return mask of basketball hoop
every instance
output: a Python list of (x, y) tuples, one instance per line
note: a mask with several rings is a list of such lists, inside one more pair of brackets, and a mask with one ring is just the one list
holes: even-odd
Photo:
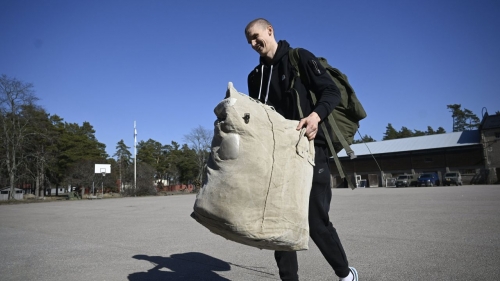
[[(111, 173), (111, 164), (95, 164), (94, 170), (95, 170), (94, 174), (102, 174), (103, 178), (101, 181), (102, 194), (104, 194), (104, 177), (105, 177), (107, 173)], [(92, 184), (92, 194), (94, 194), (94, 181)], [(103, 198), (102, 196), (101, 198)]]

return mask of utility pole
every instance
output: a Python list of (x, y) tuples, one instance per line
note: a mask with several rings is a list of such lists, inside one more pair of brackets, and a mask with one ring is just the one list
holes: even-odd
[(120, 193), (122, 194), (124, 193), (123, 189), (122, 176), (122, 153), (120, 153), (119, 164), (120, 171), (119, 169), (120, 175)]
[(137, 155), (137, 147), (136, 149), (137, 138), (136, 121), (134, 121), (134, 193), (135, 195), (137, 186), (136, 179), (136, 173)]

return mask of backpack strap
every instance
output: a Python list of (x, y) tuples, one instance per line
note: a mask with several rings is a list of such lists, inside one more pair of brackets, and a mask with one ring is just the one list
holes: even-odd
[[(349, 145), (345, 139), (332, 115), (330, 113), (328, 116), (328, 121), (332, 127), (333, 132), (337, 137), (342, 146), (346, 150), (346, 154), (352, 159), (357, 158), (354, 152)], [(291, 88), (293, 88), (295, 82), (295, 78), (300, 76), (299, 63), (300, 57), (298, 52), (299, 48), (296, 48), (289, 51), (289, 58), (290, 62), (294, 68), (296, 75), (293, 79), (291, 84)], [(349, 84), (345, 79), (340, 73), (334, 69), (335, 77), (344, 85), (349, 88), (352, 93), (354, 91)], [(313, 105), (317, 103), (316, 95), (311, 91), (309, 91), (313, 101)], [(333, 144), (332, 144), (331, 153), (335, 155), (335, 150), (333, 149)], [(299, 104), (299, 112), (301, 112), (300, 103)], [(296, 93), (297, 97), (298, 99), (298, 93)], [(326, 133), (328, 137), (328, 132), (326, 132)], [(303, 116), (300, 117), (303, 118)]]
[[(294, 87), (295, 83), (295, 79), (298, 77), (302, 79), (300, 75), (299, 64), (300, 57), (298, 52), (299, 48), (289, 49), (289, 60), (295, 71), (295, 75), (292, 80), (291, 85), (291, 89), (295, 94), (297, 99), (297, 103), (300, 119), (304, 118), (303, 112), (300, 105), (300, 100), (299, 95), (297, 91)], [(352, 189), (356, 188), (351, 182), (349, 178), (347, 178), (342, 165), (335, 150), (331, 139), (328, 131), (324, 122), (320, 125), (324, 134), (331, 154), (333, 158), (342, 179), (346, 179), (348, 184)], [(354, 151), (350, 147), (341, 132), (339, 128), (332, 115), (330, 113), (328, 116), (328, 121), (331, 125), (334, 133), (337, 137), (351, 159), (356, 158)], [(312, 91), (309, 91), (314, 105), (318, 102), (315, 95)]]

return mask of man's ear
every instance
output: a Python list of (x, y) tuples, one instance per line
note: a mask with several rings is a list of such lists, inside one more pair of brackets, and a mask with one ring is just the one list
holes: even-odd
[(274, 32), (273, 28), (270, 24), (267, 28), (267, 31), (269, 36), (273, 36)]

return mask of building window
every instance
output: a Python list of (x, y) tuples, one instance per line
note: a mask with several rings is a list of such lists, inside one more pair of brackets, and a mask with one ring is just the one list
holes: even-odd
[(430, 157), (425, 157), (424, 161), (427, 162), (433, 162), (433, 159)]

